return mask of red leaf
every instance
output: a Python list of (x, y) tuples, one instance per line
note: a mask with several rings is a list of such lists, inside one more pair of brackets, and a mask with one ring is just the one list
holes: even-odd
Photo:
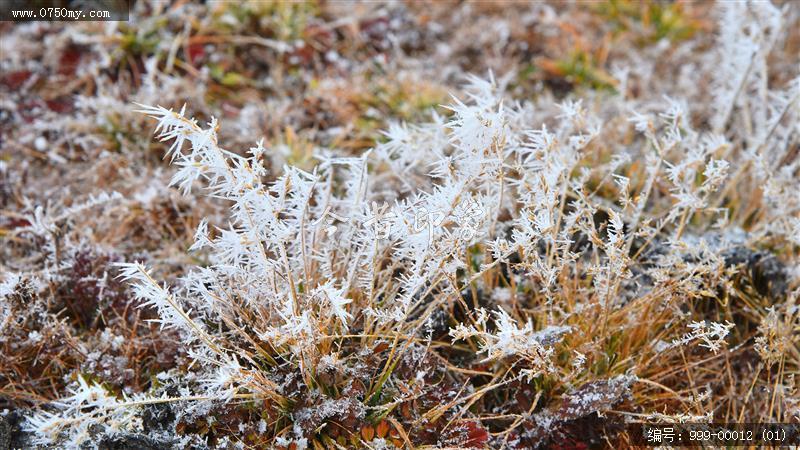
[(200, 59), (201, 59), (205, 56), (205, 52), (204, 45), (200, 43), (196, 43), (188, 45), (187, 50), (188, 55), (189, 63), (193, 65), (196, 65)]
[(464, 443), (468, 447), (483, 447), (485, 443), (489, 440), (489, 435), (486, 429), (485, 429), (476, 422), (467, 422), (466, 424), (468, 440)]
[(20, 71), (10, 72), (4, 76), (0, 79), (0, 83), (5, 85), (12, 90), (16, 90), (20, 88), (24, 82), (28, 80), (32, 74), (32, 71), (22, 70)]
[(59, 64), (58, 73), (62, 75), (74, 75), (81, 59), (81, 53), (76, 47), (68, 47), (62, 54), (59, 60)]

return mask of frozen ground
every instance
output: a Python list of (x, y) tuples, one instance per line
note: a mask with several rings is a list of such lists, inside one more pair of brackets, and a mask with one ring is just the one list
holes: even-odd
[(800, 6), (794, 2), (619, 2), (212, 3), (138, 1), (128, 22), (0, 23), (0, 446), (56, 448), (627, 448), (636, 444), (627, 421), (799, 422), (798, 294), (800, 282)]

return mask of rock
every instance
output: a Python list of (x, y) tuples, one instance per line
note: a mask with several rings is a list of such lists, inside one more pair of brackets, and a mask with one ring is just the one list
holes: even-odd
[(747, 276), (751, 285), (760, 295), (769, 296), (773, 299), (785, 296), (788, 289), (788, 278), (785, 264), (768, 252), (751, 250), (745, 247), (735, 247), (723, 253), (726, 267), (741, 266), (741, 273)]
[(11, 445), (11, 425), (5, 416), (0, 416), (0, 450), (5, 450), (10, 449)]
[(0, 450), (16, 450), (40, 448), (34, 445), (31, 441), (31, 434), (21, 430), (20, 426), (23, 418), (23, 413), (19, 410), (13, 410), (9, 413), (4, 415), (0, 415)]
[(112, 437), (107, 437), (102, 439), (98, 446), (99, 450), (168, 450), (173, 448), (172, 442), (157, 441), (146, 436), (138, 434), (125, 434)]

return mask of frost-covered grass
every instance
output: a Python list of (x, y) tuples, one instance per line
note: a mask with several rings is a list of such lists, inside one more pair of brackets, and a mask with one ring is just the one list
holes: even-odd
[[(797, 298), (800, 290), (800, 10), (795, 3), (741, 2), (681, 6), (621, 1), (602, 5), (510, 4), (502, 11), (481, 3), (422, 11), (420, 5), (324, 5), (276, 3), (166, 6), (157, 2), (138, 3), (133, 24), (16, 25), (0, 41), (17, 49), (3, 57), (2, 131), (8, 132), (0, 168), (2, 268), (0, 395), (23, 445), (62, 448), (150, 445), (171, 448), (553, 448), (567, 446), (630, 447), (628, 421), (794, 422), (800, 420)], [(53, 38), (62, 54), (27, 41), (39, 32)], [(72, 101), (67, 112), (52, 108), (53, 91)], [(64, 54), (78, 59), (64, 75)], [(46, 106), (30, 113), (21, 106), (37, 102)]]

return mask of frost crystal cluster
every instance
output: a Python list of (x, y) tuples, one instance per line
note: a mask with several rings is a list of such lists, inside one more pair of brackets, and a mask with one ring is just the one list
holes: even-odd
[[(37, 137), (14, 134), (14, 145), (60, 167), (79, 160), (97, 184), (112, 178), (106, 189), (68, 201), (29, 200), (34, 191), (18, 189), (35, 165), (0, 162), (0, 203), (20, 209), (1, 216), (0, 237), (8, 237), (0, 286), (0, 348), (10, 363), (0, 374), (0, 391), (36, 409), (2, 413), (32, 444), (47, 448), (112, 448), (125, 442), (157, 448), (546, 448), (564, 446), (631, 445), (623, 426), (627, 421), (792, 421), (800, 418), (797, 296), (800, 284), (800, 7), (755, 1), (686, 6), (621, 1), (592, 6), (529, 4), (517, 18), (477, 3), (459, 7), (455, 20), (470, 22), (479, 33), (459, 27), (457, 36), (414, 15), (414, 5), (384, 6), (371, 16), (329, 11), (336, 5), (276, 4), (137, 6), (136, 14), (163, 13), (166, 21), (184, 19), (179, 31), (160, 31), (157, 20), (138, 31), (122, 26), (71, 34), (75, 49), (106, 55), (107, 41), (121, 42), (119, 51), (81, 67), (86, 84), (74, 103), (80, 121), (37, 122)], [(569, 21), (571, 16), (610, 23), (606, 38), (624, 42), (626, 51), (593, 47)], [(106, 146), (98, 131), (117, 145), (90, 157), (58, 154), (57, 132), (47, 126), (61, 127), (73, 150)], [(428, 74), (448, 93), (429, 101), (420, 86)], [(366, 47), (346, 48), (332, 44), (355, 28)], [(449, 63), (438, 72), (420, 59), (397, 56), (418, 51)], [(373, 91), (362, 94), (333, 72), (359, 76)], [(483, 61), (463, 68), (471, 54), (459, 41), (475, 43)], [(547, 53), (565, 32), (575, 39), (569, 48)], [(317, 98), (291, 95), (296, 85), (322, 92)], [(22, 46), (23, 27), (0, 42)], [(128, 74), (135, 78), (136, 95), (120, 91)], [(683, 8), (696, 8), (718, 21), (699, 20)], [(223, 44), (253, 50), (246, 54), (219, 51)], [(247, 27), (271, 30), (265, 38)], [(530, 58), (533, 70), (516, 65)]]

